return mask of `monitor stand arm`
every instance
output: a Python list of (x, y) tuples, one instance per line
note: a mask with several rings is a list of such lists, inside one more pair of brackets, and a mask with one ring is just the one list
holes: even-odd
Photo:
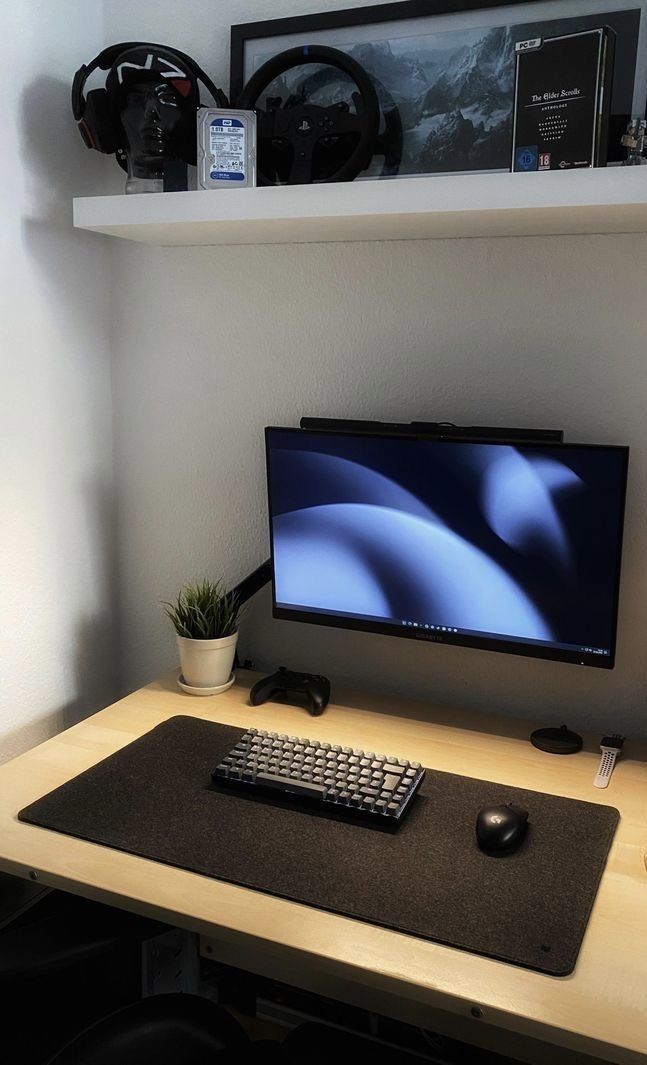
[[(250, 574), (243, 578), (231, 591), (237, 598), (239, 606), (243, 605), (271, 580), (272, 573), (271, 560), (268, 559)], [(234, 668), (240, 665), (238, 654), (235, 655)]]
[(268, 559), (250, 574), (244, 578), (232, 589), (232, 593), (237, 597), (240, 607), (246, 602), (271, 580), (272, 571), (271, 568), (271, 560)]

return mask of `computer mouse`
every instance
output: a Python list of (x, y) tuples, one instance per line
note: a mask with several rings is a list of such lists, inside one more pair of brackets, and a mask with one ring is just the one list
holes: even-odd
[(523, 841), (527, 830), (529, 813), (525, 808), (509, 804), (483, 808), (478, 814), (476, 824), (476, 832), (478, 844), (481, 850), (490, 854), (502, 854), (515, 852)]

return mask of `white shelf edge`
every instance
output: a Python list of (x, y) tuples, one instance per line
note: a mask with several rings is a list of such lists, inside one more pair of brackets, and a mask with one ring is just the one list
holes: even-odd
[(647, 232), (647, 167), (616, 168), (527, 174), (495, 174), (442, 176), (320, 185), (77, 198), (74, 202), (74, 227), (140, 242), (168, 246), (323, 242), (597, 233)]

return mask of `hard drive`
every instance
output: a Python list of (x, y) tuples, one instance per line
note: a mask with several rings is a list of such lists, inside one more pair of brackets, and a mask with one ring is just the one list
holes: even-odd
[(516, 46), (516, 74), (512, 170), (519, 172), (576, 169), (606, 165), (610, 102), (616, 35), (608, 26), (558, 37), (518, 42)]
[(197, 146), (198, 186), (203, 189), (252, 187), (256, 185), (256, 115), (254, 111), (212, 108), (200, 108), (197, 113)]

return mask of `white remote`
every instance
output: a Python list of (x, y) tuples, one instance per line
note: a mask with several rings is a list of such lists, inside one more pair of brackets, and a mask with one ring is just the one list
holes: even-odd
[(618, 734), (613, 734), (602, 739), (600, 747), (602, 756), (598, 772), (594, 780), (595, 787), (603, 789), (608, 786), (615, 764), (624, 742), (624, 737)]

